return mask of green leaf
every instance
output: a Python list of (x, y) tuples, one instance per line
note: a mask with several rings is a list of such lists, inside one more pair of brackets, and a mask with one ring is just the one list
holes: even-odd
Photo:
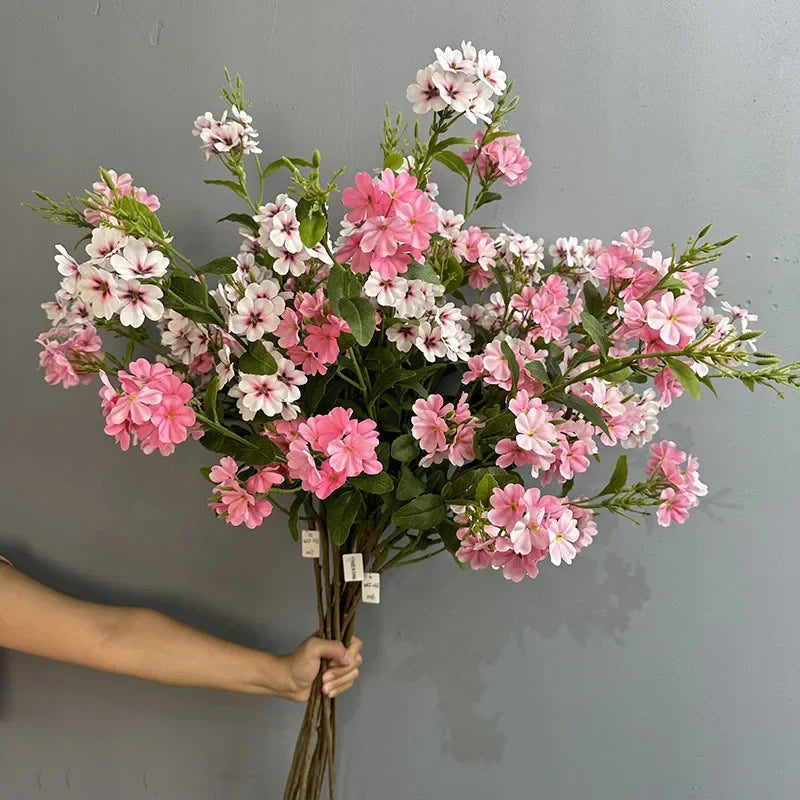
[(622, 369), (602, 375), (603, 380), (614, 383), (618, 383), (629, 379), (633, 373), (632, 369), (629, 367), (623, 367)]
[(390, 368), (396, 363), (395, 357), (390, 349), (382, 347), (374, 347), (369, 349), (363, 359), (363, 364), (370, 370), (377, 372)]
[(484, 426), (480, 431), (480, 438), (506, 437), (510, 436), (515, 429), (515, 416), (508, 410), (497, 411), (490, 414), (491, 408), (486, 413), (486, 421)]
[(396, 496), (398, 500), (408, 500), (420, 495), (425, 491), (425, 484), (418, 478), (414, 474), (405, 463), (403, 464), (401, 470), (396, 492)]
[(392, 443), (391, 448), (391, 456), (396, 460), (402, 462), (407, 462), (412, 460), (418, 456), (420, 451), (417, 442), (411, 434), (404, 434), (395, 439)]
[(471, 139), (463, 137), (450, 137), (437, 143), (434, 150), (436, 152), (448, 149), (454, 146), (460, 146), (475, 147), (475, 142)]
[(546, 385), (550, 382), (547, 373), (545, 365), (541, 362), (537, 361), (533, 361), (526, 363), (525, 367), (532, 377), (540, 381)]
[(337, 263), (335, 263), (330, 269), (326, 287), (328, 296), (334, 313), (338, 314), (338, 302), (342, 297), (358, 296), (360, 291), (361, 285), (356, 276), (348, 269)]
[(665, 357), (663, 360), (672, 371), (678, 381), (688, 392), (695, 400), (700, 400), (701, 391), (699, 378), (692, 369), (683, 362), (676, 358), (672, 357)]
[(420, 264), (416, 262), (412, 262), (409, 266), (407, 272), (402, 276), (409, 280), (420, 280), (434, 284), (441, 284), (441, 280), (431, 265), (427, 264)]
[(224, 256), (213, 260), (200, 267), (197, 268), (198, 272), (206, 274), (211, 274), (222, 275), (231, 274), (236, 271), (238, 264), (235, 258), (228, 256)]
[(288, 518), (289, 531), (294, 541), (299, 541), (299, 514), (307, 496), (307, 492), (300, 492), (295, 498), (290, 506)]
[(486, 474), (481, 478), (476, 487), (475, 492), (475, 500), (485, 506), (489, 504), (489, 498), (491, 497), (493, 490), (499, 486), (497, 480), (490, 474)]
[(449, 169), (467, 181), (470, 175), (470, 169), (461, 157), (448, 151), (435, 152), (433, 157)]
[(203, 284), (190, 278), (172, 275), (168, 288), (170, 292), (166, 292), (162, 301), (166, 307), (171, 308), (186, 317), (196, 322), (207, 324), (218, 323), (223, 318), (216, 302), (208, 293)]
[(333, 494), (329, 499), (325, 501), (326, 517), (328, 533), (335, 544), (340, 546), (345, 543), (355, 520), (362, 505), (362, 498), (358, 491), (343, 489)]
[(202, 445), (213, 452), (223, 455), (228, 455), (243, 464), (251, 466), (262, 466), (274, 463), (279, 453), (268, 437), (255, 434), (244, 437), (243, 443), (237, 440), (214, 431), (206, 431), (200, 440)]
[(143, 237), (151, 236), (160, 237), (164, 234), (160, 221), (154, 212), (147, 206), (131, 196), (118, 196), (114, 202), (114, 207), (118, 212), (117, 216), (121, 219), (126, 232)]
[(396, 527), (402, 529), (411, 529), (422, 531), (431, 528), (444, 521), (446, 517), (446, 506), (440, 495), (428, 494), (422, 494), (404, 505), (392, 514), (391, 521)]
[(394, 171), (398, 170), (402, 167), (404, 159), (402, 154), (395, 152), (390, 152), (384, 157), (383, 166), (384, 169), (388, 168)]
[(327, 228), (327, 217), (322, 213), (319, 212), (311, 214), (300, 223), (299, 228), (300, 238), (305, 246), (312, 249), (321, 241)]
[(339, 300), (340, 315), (347, 322), (356, 341), (362, 346), (366, 346), (372, 338), (375, 328), (375, 311), (368, 301), (359, 297), (346, 297)]
[(228, 180), (206, 179), (202, 182), (209, 185), (214, 185), (223, 186), (229, 189), (242, 198), (247, 198), (247, 193), (238, 183)]
[(628, 476), (628, 469), (627, 456), (623, 454), (618, 459), (608, 483), (603, 490), (599, 493), (600, 495), (615, 494), (621, 490), (626, 484)]
[(586, 310), (595, 317), (601, 316), (604, 309), (604, 304), (603, 297), (593, 283), (587, 280), (583, 284), (583, 292)]
[(588, 311), (581, 312), (581, 322), (585, 331), (597, 346), (603, 358), (607, 358), (608, 354), (608, 350), (611, 344), (610, 337), (601, 322)]
[(211, 467), (204, 466), (200, 468), (200, 472), (207, 481), (213, 483), (210, 476)]
[(474, 499), (475, 492), (480, 481), (487, 475), (491, 475), (500, 487), (513, 483), (523, 483), (522, 478), (519, 474), (494, 466), (472, 469), (461, 473), (441, 489), (441, 496), (449, 502), (464, 499)]
[(489, 203), (501, 200), (503, 198), (499, 193), (483, 190), (476, 196), (475, 207), (477, 209)]
[(296, 166), (312, 167), (312, 164), (306, 160), (296, 157), (292, 158), (282, 157), (270, 163), (265, 167), (260, 176), (265, 179), (273, 174), (282, 168), (289, 168), (285, 160), (286, 158)]
[(561, 404), (578, 412), (590, 422), (608, 434), (608, 428), (606, 423), (602, 416), (599, 408), (583, 398), (563, 392), (559, 392), (551, 394), (551, 399)]
[(248, 352), (242, 355), (239, 360), (238, 365), (240, 373), (257, 375), (266, 374), (275, 374), (277, 371), (277, 364), (273, 356), (266, 348), (262, 342), (257, 341), (250, 345)]
[(259, 226), (252, 216), (244, 213), (231, 213), (217, 220), (218, 223), (224, 221), (231, 221), (247, 227), (251, 230), (256, 233), (259, 231)]
[(516, 135), (511, 131), (499, 130), (495, 130), (485, 136), (482, 142), (484, 145), (489, 143), (499, 138), (504, 137)]
[(464, 271), (458, 259), (451, 255), (445, 261), (442, 272), (442, 282), (444, 285), (445, 293), (451, 294), (461, 287), (464, 282)]
[(219, 422), (217, 410), (218, 376), (215, 374), (209, 382), (204, 395), (203, 407), (205, 415), (216, 422)]
[(512, 379), (512, 391), (515, 393), (519, 378), (519, 367), (516, 356), (514, 352), (506, 340), (501, 341), (501, 350), (505, 359), (508, 364)]
[(305, 409), (310, 416), (317, 412), (322, 399), (326, 392), (327, 386), (336, 373), (338, 367), (337, 363), (329, 366), (325, 375), (320, 375), (310, 376), (303, 389), (301, 400)]
[(659, 283), (659, 287), (667, 290), (675, 289), (683, 291), (687, 289), (688, 287), (686, 283), (674, 276), (672, 276), (662, 279)]
[(349, 482), (358, 489), (364, 492), (381, 495), (390, 492), (394, 489), (394, 484), (390, 476), (384, 472), (373, 475), (360, 475), (349, 479)]
[[(456, 534), (457, 526), (450, 520), (446, 520), (437, 526), (437, 531), (443, 544), (450, 553), (454, 555), (460, 547), (461, 543)], [(460, 562), (456, 562), (461, 566)]]

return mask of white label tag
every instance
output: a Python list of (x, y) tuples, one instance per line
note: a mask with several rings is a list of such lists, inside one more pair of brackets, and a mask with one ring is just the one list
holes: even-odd
[(365, 573), (362, 584), (362, 601), (367, 603), (380, 604), (380, 573)]
[(364, 576), (363, 565), (363, 557), (361, 553), (343, 555), (343, 567), (346, 582), (353, 582), (362, 581)]
[(319, 558), (320, 554), (320, 533), (316, 530), (303, 530), (301, 533), (301, 552), (303, 558)]

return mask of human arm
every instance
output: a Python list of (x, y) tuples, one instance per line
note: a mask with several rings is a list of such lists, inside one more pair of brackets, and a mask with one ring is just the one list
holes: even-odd
[(354, 638), (349, 648), (338, 642), (310, 637), (290, 654), (279, 656), (231, 643), (195, 629), (150, 609), (101, 605), (67, 596), (46, 587), (5, 564), (0, 564), (0, 646), (49, 658), (168, 684), (213, 688), (265, 695), (273, 695), (300, 701), (306, 699), (323, 659), (330, 659), (331, 666), (322, 677), (328, 694), (337, 694), (350, 687), (357, 676), (361, 660), (361, 642)]

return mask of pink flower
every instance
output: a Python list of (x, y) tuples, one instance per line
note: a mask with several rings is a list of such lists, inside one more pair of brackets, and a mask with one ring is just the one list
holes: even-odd
[(254, 494), (269, 492), (271, 488), (284, 482), (284, 476), (274, 467), (262, 467), (256, 471), (256, 473), (247, 479), (246, 485), (247, 491)]
[(560, 517), (552, 519), (548, 527), (549, 551), (551, 562), (554, 566), (558, 566), (563, 562), (570, 565), (577, 552), (574, 543), (578, 540), (579, 534), (577, 524), (571, 512), (567, 510), (562, 513)]
[(158, 435), (161, 442), (176, 444), (186, 441), (188, 428), (195, 424), (195, 413), (178, 395), (167, 395), (153, 410), (151, 420), (158, 429)]
[(664, 440), (651, 444), (649, 451), (649, 457), (645, 469), (646, 474), (651, 475), (657, 474), (662, 475), (672, 482), (678, 482), (680, 474), (680, 467), (686, 459), (686, 453), (678, 449), (674, 441)]
[(237, 462), (229, 456), (224, 456), (219, 463), (211, 468), (209, 474), (210, 479), (214, 482), (221, 485), (232, 485), (236, 483), (239, 469)]
[(669, 526), (673, 522), (679, 524), (683, 524), (688, 517), (689, 511), (691, 507), (691, 498), (687, 495), (669, 487), (663, 489), (660, 496), (661, 502), (657, 510), (657, 520), (659, 525), (665, 527)]
[(523, 499), (525, 492), (523, 485), (512, 483), (502, 488), (495, 488), (490, 498), (491, 509), (488, 514), (489, 521), (497, 527), (511, 529), (522, 517), (526, 509)]
[(119, 296), (119, 315), (121, 324), (135, 328), (141, 327), (144, 323), (145, 318), (156, 321), (164, 315), (164, 307), (160, 300), (163, 295), (162, 289), (156, 285), (148, 284), (142, 284), (138, 279), (120, 280), (117, 289)]
[(412, 407), (414, 414), (412, 418), (412, 434), (420, 443), (421, 448), (426, 452), (431, 453), (444, 449), (446, 445), (446, 435), (448, 428), (444, 415), (444, 402), (441, 395), (435, 394), (425, 399), (417, 399)]
[(517, 444), (524, 450), (532, 451), (539, 455), (549, 455), (552, 451), (552, 443), (557, 437), (556, 430), (550, 421), (547, 412), (542, 409), (532, 409), (516, 417), (515, 426), (518, 432), (516, 439)]
[(342, 194), (342, 203), (352, 210), (344, 217), (349, 221), (355, 223), (361, 222), (369, 217), (383, 215), (388, 208), (391, 199), (378, 190), (368, 172), (360, 172), (354, 177), (355, 187), (346, 187)]
[(666, 292), (658, 304), (653, 300), (649, 300), (645, 306), (647, 314), (646, 318), (648, 326), (659, 333), (662, 340), (668, 346), (677, 346), (682, 339), (691, 340), (694, 336), (695, 331), (701, 320), (701, 314), (696, 302), (690, 296), (680, 295), (676, 298), (671, 292)]
[(513, 186), (523, 182), (527, 179), (527, 170), (532, 164), (521, 145), (521, 141), (519, 135), (502, 136), (492, 141), (481, 149), (483, 134), (479, 132), (475, 134), (475, 147), (462, 153), (463, 160), (468, 164), (476, 162), (476, 172), (485, 180), (495, 180), (501, 177), (506, 185)]
[(320, 475), (319, 479), (315, 484), (313, 490), (316, 495), (319, 499), (326, 499), (333, 492), (342, 486), (345, 482), (347, 476), (333, 469), (329, 461), (323, 464), (320, 470)]
[(455, 555), (458, 560), (462, 563), (470, 565), (473, 570), (484, 569), (492, 564), (491, 540), (483, 540), (473, 535), (469, 535), (462, 538), (461, 545)]
[(330, 324), (325, 324), (321, 326), (313, 325), (306, 326), (307, 335), (304, 340), (304, 346), (308, 349), (318, 358), (324, 363), (333, 363), (338, 357), (340, 350), (337, 339), (340, 334), (340, 328)]
[(397, 215), (408, 224), (408, 233), (405, 242), (416, 249), (423, 250), (427, 249), (430, 243), (430, 235), (437, 232), (439, 225), (439, 218), (431, 209), (431, 201), (423, 194), (415, 190), (417, 194), (406, 202), (397, 202)]
[(373, 253), (381, 258), (394, 255), (398, 248), (398, 243), (405, 240), (409, 232), (408, 224), (402, 218), (394, 216), (393, 217), (375, 216), (366, 220), (362, 228), (362, 236), (360, 244), (361, 250), (366, 253)]

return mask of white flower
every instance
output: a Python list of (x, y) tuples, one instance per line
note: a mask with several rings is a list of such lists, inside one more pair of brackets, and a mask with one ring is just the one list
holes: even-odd
[(297, 253), (303, 249), (303, 244), (299, 232), (299, 222), (293, 210), (281, 210), (272, 218), (272, 228), (269, 234), (269, 240), (272, 245), (286, 250), (291, 253)]
[(95, 260), (100, 261), (120, 251), (128, 242), (128, 237), (121, 231), (117, 229), (108, 227), (99, 227), (92, 230), (91, 242), (87, 244), (85, 249), (90, 258)]
[(121, 254), (113, 254), (110, 259), (110, 265), (120, 277), (128, 280), (138, 278), (142, 279), (149, 278), (159, 278), (166, 274), (170, 261), (158, 250), (148, 250), (144, 240), (131, 239), (124, 247)]
[(80, 266), (76, 260), (70, 255), (62, 245), (58, 244), (56, 246), (58, 254), (53, 257), (57, 264), (58, 272), (65, 278), (66, 284), (62, 280), (62, 286), (72, 293), (76, 292), (77, 283), (80, 277)]
[(478, 93), (474, 83), (461, 72), (437, 72), (432, 73), (431, 79), (445, 103), (458, 113), (466, 112)]
[(413, 111), (417, 114), (424, 114), (430, 111), (438, 112), (443, 110), (447, 104), (440, 95), (439, 90), (433, 81), (433, 75), (436, 70), (434, 66), (430, 65), (424, 69), (418, 70), (416, 78), (417, 82), (409, 85), (406, 94), (407, 98), (413, 105)]
[(397, 348), (400, 352), (409, 352), (417, 337), (417, 326), (412, 324), (397, 324), (387, 329), (386, 334), (389, 341), (394, 343)]
[(269, 416), (274, 416), (280, 413), (284, 402), (288, 397), (289, 393), (288, 388), (276, 375), (263, 375), (241, 374), (237, 389), (241, 394), (240, 398), (242, 406), (253, 414), (261, 411)]
[(305, 273), (308, 268), (305, 262), (309, 259), (309, 252), (304, 248), (297, 252), (293, 252), (283, 247), (278, 247), (270, 243), (267, 248), (268, 253), (276, 260), (272, 266), (273, 271), (280, 275), (284, 275), (289, 272), (294, 276), (299, 276)]
[(375, 298), (379, 305), (385, 306), (396, 307), (398, 302), (405, 296), (407, 285), (407, 280), (398, 275), (393, 278), (383, 278), (375, 271), (371, 272), (364, 286), (364, 291), (367, 296)]
[(154, 321), (160, 320), (164, 312), (164, 307), (159, 299), (164, 295), (160, 287), (150, 284), (142, 284), (138, 279), (122, 280), (118, 285), (118, 290), (120, 301), (120, 309), (119, 314), (121, 323), (126, 326), (137, 328), (143, 324), (146, 317)]
[(506, 73), (500, 69), (501, 62), (499, 57), (490, 50), (488, 52), (482, 49), (478, 54), (477, 75), (479, 80), (483, 83), (495, 94), (502, 95), (506, 88)]
[(462, 74), (465, 76), (470, 76), (474, 75), (476, 66), (473, 59), (465, 57), (460, 50), (447, 47), (443, 50), (437, 47), (434, 51), (438, 64), (445, 72)]
[(255, 297), (246, 294), (237, 304), (236, 313), (232, 314), (229, 320), (229, 330), (236, 334), (245, 336), (248, 341), (255, 341), (261, 339), (264, 335), (277, 329), (280, 319), (280, 314), (283, 310), (284, 302), (282, 298), (276, 298), (282, 310), (276, 314), (276, 305), (274, 301), (265, 297)]
[(427, 361), (432, 362), (445, 356), (447, 352), (447, 346), (442, 340), (442, 330), (438, 327), (433, 327), (428, 321), (421, 322), (417, 330), (417, 337), (414, 342), (415, 346), (422, 352)]
[(108, 271), (90, 264), (83, 264), (80, 269), (80, 278), (78, 282), (78, 288), (79, 296), (89, 305), (95, 317), (109, 319), (117, 312), (120, 306), (120, 300), (117, 290), (116, 278)]
[(490, 99), (492, 92), (485, 84), (480, 83), (475, 85), (475, 95), (468, 101), (464, 112), (465, 116), (471, 123), (476, 124), (479, 119), (487, 124), (491, 122), (491, 113), (494, 107)]
[(464, 222), (464, 216), (452, 210), (446, 209), (436, 206), (434, 209), (438, 215), (440, 220), (440, 225), (438, 233), (445, 238), (451, 239), (454, 234), (460, 230)]

